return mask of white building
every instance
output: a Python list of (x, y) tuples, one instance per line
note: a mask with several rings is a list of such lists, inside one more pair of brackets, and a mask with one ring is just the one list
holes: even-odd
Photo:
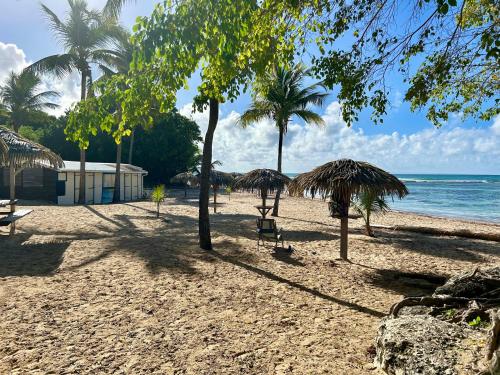
[[(86, 204), (92, 204), (111, 203), (113, 198), (114, 189), (115, 171), (116, 167), (115, 163), (100, 163), (86, 162)], [(64, 167), (57, 170), (57, 180), (56, 187), (57, 203), (61, 205), (71, 205), (77, 203), (79, 195), (80, 162), (76, 161), (64, 161)], [(120, 180), (121, 192), (120, 200), (127, 201), (141, 199), (144, 194), (144, 189), (143, 180), (148, 172), (137, 166), (126, 164), (121, 164)]]

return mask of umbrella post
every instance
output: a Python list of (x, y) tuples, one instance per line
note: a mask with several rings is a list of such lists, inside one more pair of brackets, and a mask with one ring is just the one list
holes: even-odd
[(15, 198), (15, 180), (16, 176), (15, 167), (13, 161), (11, 161), (9, 167), (9, 172), (10, 196), (10, 200), (14, 200)]
[(340, 252), (340, 256), (342, 260), (348, 260), (348, 217), (341, 217), (340, 222), (341, 220), (341, 227)]

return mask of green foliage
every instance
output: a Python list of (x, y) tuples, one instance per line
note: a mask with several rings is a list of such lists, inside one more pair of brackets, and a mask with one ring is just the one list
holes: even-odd
[(483, 323), (480, 317), (481, 316), (475, 316), (477, 317), (467, 323), (469, 324), (468, 325), (472, 327), (480, 327)]
[[(412, 110), (425, 109), (429, 120), (438, 126), (447, 119), (450, 112), (461, 114), (463, 118), (470, 117), (488, 120), (500, 112), (499, 81), (500, 71), (500, 8), (496, 0), (413, 0), (409, 2), (394, 0), (383, 1), (361, 0), (352, 1), (315, 0), (298, 3), (301, 9), (300, 16), (294, 18), (295, 29), (305, 30), (300, 40), (305, 43), (315, 43), (320, 51), (313, 59), (316, 74), (321, 77), (329, 88), (339, 86), (338, 98), (342, 106), (343, 119), (350, 125), (358, 119), (358, 113), (365, 107), (373, 108), (372, 117), (375, 122), (381, 122), (389, 104), (387, 83), (389, 76), (397, 71), (408, 85), (405, 98), (411, 105)], [(352, 45), (342, 50), (338, 49), (339, 42), (347, 43), (352, 39)], [(298, 4), (293, 0), (288, 0), (288, 4)]]
[(200, 69), (201, 81), (195, 103), (199, 109), (206, 105), (209, 98), (222, 102), (235, 99), (241, 91), (246, 89), (254, 73), (263, 73), (272, 60), (276, 59), (279, 53), (291, 48), (284, 41), (284, 20), (274, 22), (263, 23), (270, 15), (274, 18), (277, 14), (258, 6), (257, 0), (186, 0), (175, 2), (175, 7), (168, 1), (158, 4), (150, 17), (139, 18), (135, 27), (133, 41), (142, 47), (136, 54), (132, 65), (136, 73), (133, 86), (147, 86), (151, 94), (160, 104), (162, 110), (168, 110), (175, 102), (176, 91), (186, 86), (187, 80), (196, 70)]
[(144, 129), (140, 128), (136, 129), (134, 146), (135, 150), (134, 155), (134, 163), (149, 171), (146, 181), (153, 183), (157, 183), (170, 181), (171, 177), (186, 170), (192, 170), (197, 163), (199, 151), (198, 144), (201, 140), (198, 124), (184, 117), (174, 110), (172, 113), (157, 115), (152, 126), (148, 129)]
[(49, 100), (60, 95), (54, 91), (39, 91), (42, 84), (41, 78), (29, 70), (25, 70), (19, 74), (11, 72), (3, 86), (0, 86), (0, 106), (2, 109), (2, 115), (7, 117), (9, 123), (12, 127), (14, 131), (18, 132), (20, 127), (27, 121), (31, 113), (49, 108), (52, 109), (59, 106)]
[(444, 314), (447, 319), (451, 319), (457, 314), (457, 310), (453, 308), (452, 308), (444, 311)]
[(362, 216), (365, 222), (365, 226), (367, 235), (372, 236), (374, 235), (370, 226), (370, 219), (372, 214), (376, 213), (383, 214), (389, 211), (389, 207), (386, 202), (384, 196), (375, 191), (369, 190), (361, 192), (351, 203), (353, 210)]
[(328, 94), (316, 91), (324, 86), (320, 83), (315, 83), (308, 86), (304, 86), (304, 80), (310, 75), (310, 71), (306, 69), (303, 65), (297, 64), (290, 69), (283, 67), (277, 66), (262, 77), (257, 80), (255, 87), (255, 95), (252, 105), (241, 117), (240, 122), (242, 126), (247, 126), (252, 123), (259, 121), (265, 118), (270, 118), (276, 121), (276, 125), (282, 133), (286, 133), (288, 123), (292, 116), (296, 116), (308, 123), (323, 125), (323, 119), (317, 114), (308, 108), (311, 105), (322, 105), (327, 95)]
[(166, 195), (165, 186), (163, 185), (158, 185), (153, 188), (153, 189), (151, 193), (151, 198), (152, 202), (156, 204), (157, 211), (156, 213), (156, 217), (159, 217), (160, 211), (160, 206), (166, 199)]

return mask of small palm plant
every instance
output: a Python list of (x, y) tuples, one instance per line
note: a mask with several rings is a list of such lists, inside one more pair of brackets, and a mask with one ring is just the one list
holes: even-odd
[(374, 234), (370, 225), (370, 218), (373, 213), (384, 214), (390, 209), (385, 200), (384, 196), (376, 192), (372, 191), (365, 191), (360, 193), (356, 199), (351, 202), (351, 207), (358, 213), (362, 216), (365, 222), (365, 231), (367, 236), (374, 237)]
[(165, 187), (164, 185), (158, 185), (153, 188), (151, 195), (151, 199), (156, 205), (157, 212), (156, 213), (156, 217), (158, 218), (160, 214), (160, 204), (164, 202), (166, 198), (166, 194)]
[(228, 186), (225, 188), (225, 192), (228, 194), (229, 198), (229, 202), (230, 201), (232, 190), (232, 186)]

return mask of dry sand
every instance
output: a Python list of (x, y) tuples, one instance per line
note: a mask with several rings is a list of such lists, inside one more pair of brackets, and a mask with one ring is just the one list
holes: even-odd
[[(257, 249), (255, 225), (257, 197), (234, 193), (229, 201), (227, 196), (221, 197), (220, 213), (211, 215), (214, 252), (204, 252), (197, 248), (197, 201), (171, 198), (162, 208), (164, 220), (154, 218), (152, 203), (147, 202), (102, 206), (75, 207), (35, 206), (35, 213), (19, 221), (17, 237), (9, 241), (4, 227), (0, 237), (0, 373), (25, 374), (89, 373), (228, 374), (378, 374), (372, 365), (372, 347), (380, 318), (405, 295), (428, 293), (425, 282), (414, 285), (415, 276), (403, 273), (434, 274), (437, 280), (475, 266), (484, 266), (500, 263), (500, 243), (452, 237), (441, 237), (376, 229), (377, 239), (363, 236), (361, 220), (350, 220), (349, 263), (338, 260), (339, 222), (328, 217), (326, 203), (287, 197), (282, 203), (278, 224), (284, 228), (286, 240), (295, 250), (292, 255), (269, 247)], [(453, 229), (461, 228), (499, 233), (500, 226), (424, 217), (399, 213), (391, 213), (373, 223), (387, 225), (419, 225)]]

